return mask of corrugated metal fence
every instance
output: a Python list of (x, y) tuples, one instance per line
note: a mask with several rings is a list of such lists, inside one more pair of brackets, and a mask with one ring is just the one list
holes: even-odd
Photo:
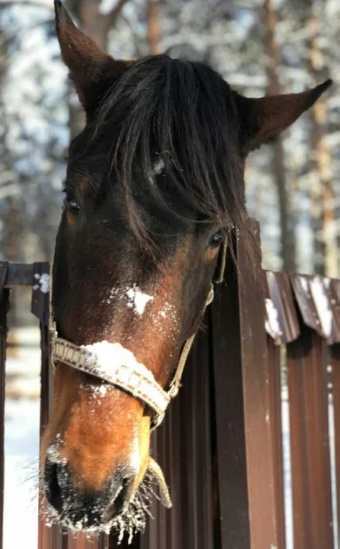
[[(283, 549), (287, 548), (285, 498), (291, 489), (294, 549), (337, 549), (336, 540), (340, 537), (334, 525), (340, 526), (340, 473), (340, 281), (302, 275), (258, 271), (248, 265), (242, 241), (236, 240), (237, 267), (228, 258), (225, 283), (216, 289), (215, 301), (206, 314), (205, 328), (198, 336), (188, 362), (180, 394), (171, 406), (163, 425), (155, 432), (152, 451), (162, 466), (172, 494), (174, 508), (166, 511), (155, 499), (150, 509), (154, 519), (149, 521), (146, 532), (135, 539), (130, 547), (137, 549)], [(52, 383), (48, 357), (48, 295), (40, 291), (39, 277), (48, 271), (48, 264), (19, 265), (2, 263), (0, 267), (0, 462), (0, 489), (3, 493), (3, 418), (6, 330), (6, 314), (9, 302), (9, 288), (17, 284), (33, 285), (32, 311), (40, 320), (42, 356), (42, 430), (47, 422)], [(57, 526), (47, 527), (40, 518), (39, 533), (39, 549), (113, 549), (119, 546), (114, 536), (95, 539), (60, 531)], [(282, 435), (282, 398), (289, 407), (289, 427), (285, 440)], [(291, 484), (283, 476), (288, 462)], [(284, 460), (286, 449), (289, 431), (290, 456)], [(2, 524), (2, 507), (0, 503), (0, 528)]]

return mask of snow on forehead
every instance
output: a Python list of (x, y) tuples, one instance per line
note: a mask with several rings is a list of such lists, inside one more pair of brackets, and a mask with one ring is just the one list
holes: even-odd
[(151, 296), (141, 291), (139, 287), (135, 284), (130, 288), (125, 291), (125, 295), (127, 296), (128, 300), (128, 307), (133, 308), (138, 315), (142, 315), (148, 302), (154, 300), (153, 296)]

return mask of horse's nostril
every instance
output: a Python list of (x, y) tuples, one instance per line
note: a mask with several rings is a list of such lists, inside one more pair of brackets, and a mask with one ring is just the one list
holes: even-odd
[(110, 521), (123, 512), (125, 506), (129, 500), (131, 489), (135, 475), (135, 472), (120, 469), (111, 479), (107, 481), (100, 491), (91, 492), (93, 491), (80, 490), (74, 484), (73, 477), (68, 467), (66, 462), (51, 460), (47, 455), (44, 472), (46, 497), (49, 503), (58, 513), (64, 524), (71, 528), (77, 529), (85, 529), (100, 526)]
[(52, 462), (47, 459), (45, 463), (44, 477), (45, 483), (46, 496), (49, 503), (60, 513), (62, 509), (62, 498), (61, 489), (59, 484), (58, 473), (59, 463)]

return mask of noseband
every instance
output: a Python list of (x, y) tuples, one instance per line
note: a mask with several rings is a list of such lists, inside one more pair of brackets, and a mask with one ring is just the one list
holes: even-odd
[[(114, 364), (116, 358), (115, 345), (107, 342), (91, 345), (78, 346), (64, 339), (58, 337), (55, 321), (51, 312), (50, 326), (52, 335), (52, 363), (60, 362), (97, 378), (124, 391), (143, 402), (153, 411), (152, 422), (152, 429), (158, 427), (163, 420), (167, 408), (170, 402), (178, 393), (182, 376), (187, 358), (195, 337), (195, 333), (187, 339), (183, 347), (175, 374), (170, 384), (169, 390), (165, 391), (156, 381), (151, 371), (147, 369), (144, 365), (137, 362), (129, 351), (125, 349), (122, 358), (122, 363)], [(219, 273), (210, 286), (204, 309), (211, 303), (214, 297), (214, 284), (218, 284), (223, 281), (226, 262), (227, 245), (224, 241), (220, 253), (218, 269)], [(99, 349), (101, 344), (105, 344), (106, 351), (104, 360)]]

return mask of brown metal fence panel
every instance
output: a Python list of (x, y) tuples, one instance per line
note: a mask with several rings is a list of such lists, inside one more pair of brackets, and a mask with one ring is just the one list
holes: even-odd
[(246, 440), (244, 410), (242, 368), (240, 346), (240, 332), (239, 328), (240, 316), (238, 304), (238, 295), (237, 278), (232, 261), (228, 257), (226, 269), (227, 291), (221, 286), (217, 289), (214, 303), (212, 307), (213, 359), (214, 383), (214, 395), (216, 430), (216, 444), (214, 460), (218, 476), (218, 481), (215, 486), (218, 490), (216, 505), (219, 514), (221, 533), (218, 548), (236, 547), (234, 549), (242, 549), (250, 547), (249, 503), (247, 485)]
[(250, 226), (253, 236), (256, 258), (255, 266), (249, 260), (243, 246), (243, 239), (237, 239), (237, 260), (239, 271), (239, 294), (241, 346), (246, 440), (246, 451), (249, 503), (249, 513), (251, 532), (251, 549), (262, 549), (266, 547), (278, 547), (278, 531), (275, 511), (275, 487), (274, 460), (272, 442), (270, 397), (269, 390), (269, 383), (270, 377), (267, 356), (265, 325), (264, 279), (260, 267), (261, 263), (259, 229), (258, 224), (253, 222)]
[[(294, 544), (294, 549), (337, 549), (334, 544), (328, 411), (328, 398), (331, 390), (334, 414), (337, 494), (340, 488), (340, 282), (298, 275), (266, 272), (264, 284), (258, 253), (258, 273), (249, 265), (242, 241), (235, 240), (236, 265), (228, 256), (225, 283), (216, 288), (215, 301), (205, 315), (204, 329), (197, 338), (188, 361), (180, 394), (171, 405), (163, 424), (153, 435), (152, 452), (163, 468), (173, 498), (173, 508), (167, 511), (155, 498), (150, 504), (151, 518), (145, 532), (134, 539), (132, 545), (119, 544), (115, 535), (89, 538), (84, 534), (65, 532), (58, 526), (47, 527), (43, 515), (39, 520), (39, 549), (222, 549), (286, 549), (286, 518), (284, 498), (284, 472), (282, 426), (282, 390), (286, 387), (282, 367), (286, 364), (289, 401)], [(9, 294), (8, 285), (23, 284), (32, 285), (32, 311), (40, 321), (42, 358), (41, 369), (41, 432), (47, 424), (53, 389), (53, 374), (49, 364), (48, 293), (41, 291), (40, 278), (48, 273), (48, 264), (16, 265), (0, 263), (0, 453), (0, 496), (3, 492), (3, 423), (6, 323)], [(250, 228), (259, 244), (257, 224), (251, 223)], [(338, 498), (338, 527), (340, 523), (340, 503)], [(2, 505), (0, 501), (0, 529), (2, 525)]]
[[(287, 350), (288, 364), (289, 393), (291, 401), (291, 421), (292, 475), (294, 522), (295, 527), (294, 536), (297, 548), (304, 541), (309, 549), (333, 549), (333, 526), (330, 457), (328, 406), (328, 381), (327, 368), (330, 363), (325, 339), (331, 336), (325, 328), (325, 315), (321, 313), (318, 300), (313, 289), (315, 280), (318, 284), (318, 289), (326, 300), (321, 278), (295, 275), (290, 275), (300, 314), (301, 336), (289, 345)], [(303, 422), (299, 440), (295, 434), (295, 426), (299, 420)], [(301, 488), (304, 492), (304, 501), (301, 503)], [(299, 469), (295, 472), (295, 463), (299, 463)], [(304, 480), (303, 487), (301, 483), (301, 475)], [(305, 505), (301, 509), (299, 503)], [(303, 524), (300, 517), (304, 517)]]
[(270, 297), (277, 316), (277, 333), (268, 332), (277, 344), (286, 343), (286, 361), (288, 376), (290, 420), (290, 433), (293, 510), (294, 546), (300, 549), (327, 549), (334, 548), (331, 482), (331, 462), (329, 436), (328, 370), (330, 363), (327, 343), (332, 343), (339, 336), (330, 293), (331, 281), (317, 277), (298, 275), (285, 275), (281, 273), (267, 273), (267, 277)]
[(324, 341), (314, 332), (306, 326), (302, 326), (301, 335), (296, 341), (289, 344), (287, 351), (287, 358), (290, 410), (290, 418), (294, 527), (294, 534), (295, 546), (304, 549), (333, 549), (331, 484), (329, 438), (328, 412), (327, 366), (324, 353)]

